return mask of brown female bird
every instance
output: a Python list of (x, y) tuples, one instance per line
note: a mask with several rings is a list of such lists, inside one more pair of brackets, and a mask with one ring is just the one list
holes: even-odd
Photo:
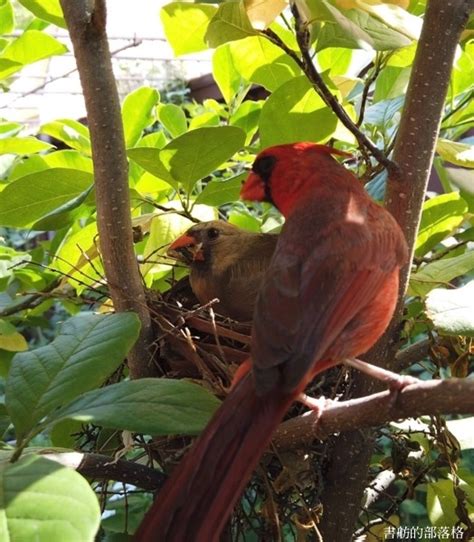
[(193, 226), (171, 244), (167, 254), (185, 263), (190, 266), (190, 282), (192, 290), (202, 305), (216, 298), (220, 299), (216, 309), (218, 313), (240, 321), (251, 321), (258, 291), (276, 246), (279, 235), (249, 232), (224, 221), (217, 220), (197, 224)]

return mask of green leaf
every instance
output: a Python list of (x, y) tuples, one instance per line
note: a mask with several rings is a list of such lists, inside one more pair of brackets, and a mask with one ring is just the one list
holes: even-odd
[(421, 31), (422, 23), (422, 18), (413, 15), (404, 9), (394, 3), (380, 2), (364, 2), (362, 9), (377, 19), (385, 26), (391, 28), (411, 40), (418, 40)]
[(22, 129), (23, 128), (21, 124), (13, 122), (5, 121), (0, 121), (0, 138), (8, 137), (12, 137), (18, 134)]
[(282, 53), (281, 49), (264, 38), (260, 36), (253, 36), (242, 40), (236, 41), (230, 44), (230, 48), (234, 66), (238, 73), (248, 81), (264, 86), (268, 90), (273, 91), (286, 82), (301, 74), (301, 70), (296, 63), (289, 55)]
[(237, 152), (245, 143), (245, 133), (240, 129), (233, 126), (221, 126), (199, 128), (188, 132), (174, 139), (162, 149), (140, 148), (130, 149), (127, 154), (142, 167), (159, 178), (168, 182), (174, 187), (179, 182), (189, 194), (196, 181), (205, 177), (214, 171)]
[(352, 55), (353, 57), (352, 50), (343, 48), (327, 48), (317, 53), (317, 61), (322, 72), (329, 71), (333, 75), (345, 75), (351, 63)]
[(430, 291), (438, 286), (446, 285), (450, 281), (455, 278), (466, 274), (474, 269), (474, 251), (468, 251), (459, 256), (444, 259), (427, 264), (419, 271), (411, 275), (409, 287), (409, 295), (414, 295), (424, 297)]
[(474, 145), (456, 142), (440, 138), (437, 143), (436, 148), (437, 153), (446, 161), (463, 167), (474, 168)]
[(2, 0), (0, 3), (0, 35), (7, 34), (13, 31), (14, 27), (14, 15), (13, 10), (11, 4), (9, 0)]
[(100, 509), (97, 497), (87, 481), (75, 471), (45, 458), (29, 455), (14, 463), (4, 462), (0, 464), (2, 495), (1, 499), (2, 517), (0, 524), (0, 539), (6, 541), (69, 542), (94, 542), (100, 523)]
[(92, 183), (86, 190), (73, 199), (44, 216), (32, 225), (33, 230), (42, 231), (40, 230), (48, 231), (57, 230), (71, 224), (79, 215), (79, 213), (75, 212), (88, 198), (94, 189), (94, 185)]
[(243, 102), (233, 114), (230, 119), (230, 124), (241, 128), (246, 134), (246, 140), (245, 144), (249, 145), (257, 131), (262, 107), (265, 101), (254, 101), (248, 100)]
[(174, 104), (161, 104), (158, 108), (157, 115), (158, 119), (173, 138), (180, 136), (187, 131), (187, 122), (185, 114), (182, 108)]
[(373, 100), (375, 103), (382, 100), (389, 100), (401, 96), (405, 96), (408, 83), (411, 71), (411, 67), (402, 68), (400, 67), (387, 66), (377, 78)]
[(125, 381), (86, 393), (65, 407), (56, 411), (49, 419), (49, 425), (68, 418), (88, 423), (92, 423), (115, 429), (155, 435), (194, 435), (200, 433), (221, 402), (204, 388), (188, 381), (151, 378), (145, 378), (139, 380)]
[(48, 34), (37, 30), (28, 30), (12, 41), (0, 54), (0, 61), (4, 60), (18, 63), (18, 65), (4, 68), (0, 65), (0, 79), (8, 77), (20, 69), (24, 66), (55, 55), (59, 55), (64, 53), (68, 50), (63, 44)]
[(46, 150), (51, 149), (53, 146), (48, 143), (41, 141), (34, 137), (8, 137), (0, 140), (0, 154), (5, 154), (9, 153), (14, 154), (23, 155), (40, 152)]
[[(362, 10), (356, 9), (347, 10), (343, 13), (330, 4), (325, 0), (314, 0), (309, 4), (317, 4), (316, 20), (327, 21), (319, 33), (316, 47), (318, 51), (330, 47), (344, 47), (352, 49), (372, 49), (380, 51), (391, 50), (411, 45), (412, 40), (399, 31), (394, 30)], [(320, 4), (327, 9), (324, 13), (321, 9)]]
[(204, 39), (211, 48), (216, 47), (230, 41), (242, 39), (258, 33), (251, 25), (243, 4), (239, 1), (226, 1), (219, 5), (217, 12), (209, 23)]
[(206, 111), (202, 113), (193, 117), (190, 121), (189, 126), (189, 130), (195, 130), (195, 129), (207, 126), (220, 126), (220, 117), (216, 112), (212, 111)]
[(25, 339), (16, 329), (13, 325), (8, 322), (4, 320), (0, 320), (0, 349), (5, 350), (11, 352), (20, 352), (24, 351), (28, 349), (28, 345)]
[(6, 387), (6, 403), (19, 438), (23, 437), (44, 417), (54, 411), (57, 407), (70, 401), (79, 395), (101, 384), (121, 363), (138, 336), (140, 326), (138, 318), (134, 313), (120, 313), (112, 315), (103, 315), (85, 314), (74, 317), (65, 322), (58, 337), (50, 344), (32, 351), (17, 354), (13, 360)]
[(301, 141), (309, 141), (320, 142), (330, 137), (337, 125), (337, 118), (317, 94), (304, 76), (300, 76), (288, 81), (278, 88), (266, 101), (262, 109), (260, 120), (260, 132), (262, 148), (278, 144)]
[(415, 246), (415, 254), (419, 257), (424, 255), (431, 250), (440, 242), (447, 237), (461, 224), (468, 209), (467, 203), (463, 200), (457, 192), (452, 192), (447, 194), (443, 194), (430, 199), (424, 203), (420, 226)]
[(0, 194), (0, 223), (14, 227), (26, 227), (55, 209), (72, 200), (88, 189), (93, 182), (93, 176), (87, 172), (63, 168), (56, 168), (41, 171), (25, 176), (8, 184)]
[(380, 101), (367, 108), (364, 117), (364, 123), (379, 127), (385, 130), (387, 127), (399, 118), (397, 114), (403, 106), (404, 102), (404, 96), (399, 96), (389, 100)]
[(223, 97), (227, 104), (231, 103), (238, 91), (244, 79), (235, 66), (230, 44), (226, 43), (218, 47), (213, 54), (212, 63), (213, 77)]
[(166, 37), (176, 56), (206, 50), (208, 47), (204, 38), (210, 21), (217, 11), (216, 7), (208, 4), (173, 2), (161, 8), (160, 15)]
[(196, 199), (196, 203), (209, 205), (218, 207), (227, 203), (238, 201), (242, 183), (246, 176), (246, 174), (244, 173), (227, 180), (213, 180), (208, 183)]
[(434, 289), (426, 296), (426, 313), (440, 333), (447, 335), (463, 336), (474, 337), (474, 281), (471, 281), (463, 287), (456, 289)]
[(451, 480), (441, 479), (427, 485), (427, 506), (428, 516), (432, 525), (440, 527), (450, 527), (456, 524), (458, 520), (456, 512), (457, 502), (454, 492), (454, 485)]
[(91, 147), (89, 129), (79, 122), (71, 119), (59, 119), (45, 124), (40, 128), (40, 132), (51, 136), (61, 141), (73, 149), (75, 149), (89, 156), (91, 155)]
[(63, 15), (59, 0), (18, 0), (23, 6), (34, 14), (38, 18), (63, 28), (67, 28)]
[(122, 114), (124, 129), (125, 142), (127, 147), (133, 147), (137, 143), (141, 136), (144, 129), (154, 123), (153, 109), (161, 98), (158, 91), (150, 87), (140, 87), (127, 95), (124, 100), (122, 107)]

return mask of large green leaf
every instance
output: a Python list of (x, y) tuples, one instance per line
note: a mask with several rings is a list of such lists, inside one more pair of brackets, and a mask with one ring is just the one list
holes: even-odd
[(0, 507), (2, 511), (0, 517), (0, 537), (1, 541), (72, 542), (93, 542), (100, 523), (100, 508), (97, 498), (88, 482), (74, 470), (42, 457), (30, 455), (14, 463), (4, 462), (0, 464), (0, 482), (1, 488)]
[(218, 399), (201, 386), (182, 380), (146, 378), (141, 380), (125, 381), (97, 390), (90, 391), (50, 416), (48, 423), (53, 424), (68, 418), (104, 426), (109, 428), (156, 435), (198, 434), (205, 426), (220, 403)]
[(59, 120), (52, 121), (41, 126), (40, 132), (51, 136), (61, 141), (73, 149), (75, 149), (89, 156), (91, 155), (91, 147), (89, 129), (81, 123), (75, 120), (69, 119), (57, 119)]
[(409, 287), (409, 294), (424, 297), (430, 291), (436, 287), (444, 285), (455, 278), (466, 274), (474, 269), (474, 251), (468, 251), (461, 255), (450, 258), (445, 258), (441, 260), (430, 263), (421, 268), (421, 270), (411, 275)]
[(14, 227), (26, 227), (55, 209), (83, 193), (93, 183), (93, 175), (84, 171), (61, 168), (56, 168), (36, 172), (12, 182), (0, 193), (0, 223)]
[(220, 4), (217, 12), (212, 19), (209, 24), (204, 38), (207, 42), (209, 46), (213, 48), (230, 41), (237, 40), (253, 35), (257, 34), (257, 31), (253, 29), (246, 12), (243, 3), (239, 1), (227, 1)]
[(210, 21), (217, 11), (217, 7), (207, 4), (176, 2), (172, 2), (163, 7), (160, 14), (166, 37), (176, 56), (201, 51), (208, 48), (204, 38), (206, 32)]
[(232, 126), (220, 126), (218, 127), (205, 127), (189, 131), (173, 140), (160, 150), (149, 148), (137, 148), (128, 150), (128, 155), (144, 169), (175, 186), (179, 183), (190, 193), (196, 181), (205, 177), (214, 171), (237, 152), (245, 144), (245, 133), (239, 128)]
[(54, 55), (59, 55), (64, 53), (68, 50), (63, 44), (48, 34), (37, 30), (28, 30), (12, 41), (0, 54), (0, 60), (10, 61), (19, 64), (14, 66), (3, 68), (0, 62), (0, 79), (6, 78), (20, 69), (24, 66)]
[(231, 103), (243, 82), (243, 78), (235, 66), (230, 42), (218, 47), (215, 51), (212, 59), (213, 73), (214, 79), (217, 84), (227, 104)]
[(308, 5), (307, 16), (311, 22), (326, 22), (318, 34), (317, 51), (330, 47), (344, 47), (354, 49), (390, 50), (410, 45), (412, 41), (405, 33), (391, 28), (381, 21), (373, 17), (366, 12), (359, 9), (340, 10), (326, 0), (309, 0), (304, 3)]
[(463, 287), (456, 289), (434, 289), (426, 296), (426, 309), (427, 315), (433, 322), (438, 331), (443, 334), (458, 336), (465, 336), (474, 337), (474, 281), (471, 281)]
[(14, 16), (12, 6), (9, 0), (2, 0), (0, 3), (0, 35), (11, 33), (14, 28)]
[(157, 114), (158, 118), (170, 135), (174, 138), (184, 134), (187, 130), (187, 122), (185, 114), (182, 108), (174, 104), (170, 103), (171, 104), (161, 104), (158, 109)]
[(19, 0), (20, 3), (37, 17), (47, 22), (54, 24), (63, 28), (67, 28), (63, 15), (59, 0)]
[(246, 140), (245, 144), (248, 146), (251, 142), (258, 129), (259, 121), (261, 112), (264, 102), (263, 100), (259, 101), (246, 100), (234, 111), (230, 119), (230, 124), (241, 128), (246, 134)]
[(226, 180), (213, 180), (208, 183), (196, 199), (196, 203), (200, 203), (217, 207), (238, 200), (241, 187), (246, 174), (241, 174)]
[(133, 147), (141, 137), (143, 130), (154, 122), (153, 110), (160, 99), (160, 95), (156, 89), (149, 87), (141, 87), (128, 94), (124, 100), (122, 107), (122, 115), (124, 128), (125, 142), (127, 147)]
[(467, 203), (461, 197), (457, 191), (437, 196), (428, 200), (424, 203), (420, 226), (415, 246), (415, 252), (418, 257), (422, 256), (431, 250), (440, 242), (448, 236), (461, 224), (468, 209)]
[(293, 79), (283, 84), (268, 98), (263, 107), (260, 118), (260, 133), (262, 146), (267, 147), (271, 145), (301, 141), (310, 141), (319, 142), (329, 138), (336, 128), (337, 124), (337, 116), (330, 110), (308, 82), (304, 75)]
[(0, 154), (5, 154), (9, 153), (14, 154), (23, 155), (40, 152), (52, 148), (52, 145), (33, 137), (7, 137), (9, 138), (0, 139)]
[(437, 153), (445, 160), (451, 163), (468, 168), (474, 168), (474, 145), (446, 140), (439, 138), (436, 147)]
[(30, 430), (44, 417), (54, 411), (57, 407), (70, 401), (79, 395), (101, 384), (120, 364), (137, 338), (140, 326), (138, 318), (134, 313), (121, 313), (112, 315), (83, 314), (70, 319), (62, 326), (61, 334), (50, 344), (32, 351), (17, 354), (13, 360), (6, 388), (6, 403), (19, 438), (23, 437)]
[(232, 42), (230, 48), (233, 64), (238, 73), (249, 82), (261, 85), (271, 91), (276, 90), (279, 86), (288, 81), (301, 74), (301, 70), (293, 59), (288, 55), (282, 52), (280, 48), (273, 44), (263, 37), (259, 36), (252, 36), (245, 39)]

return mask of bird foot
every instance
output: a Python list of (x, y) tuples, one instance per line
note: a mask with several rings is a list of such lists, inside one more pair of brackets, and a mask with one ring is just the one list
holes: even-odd
[(407, 375), (401, 375), (383, 368), (376, 366), (355, 358), (349, 358), (344, 360), (344, 364), (355, 368), (372, 377), (387, 383), (391, 394), (390, 406), (394, 405), (400, 392), (406, 387), (420, 382), (420, 380), (414, 377)]
[(327, 401), (327, 399), (323, 396), (316, 398), (311, 397), (301, 392), (295, 400), (301, 403), (308, 407), (312, 412), (315, 417), (315, 421), (319, 420), (325, 408)]

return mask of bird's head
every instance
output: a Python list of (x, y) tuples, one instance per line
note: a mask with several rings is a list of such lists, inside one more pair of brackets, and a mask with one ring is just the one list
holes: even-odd
[(236, 227), (224, 221), (216, 220), (196, 224), (190, 228), (170, 245), (167, 252), (168, 256), (176, 259), (188, 265), (195, 265), (197, 266), (210, 264), (212, 254), (219, 250), (219, 248), (227, 244), (228, 241), (238, 235), (240, 230)]
[(320, 145), (309, 142), (293, 143), (270, 147), (259, 153), (254, 162), (251, 171), (243, 185), (240, 194), (242, 199), (252, 201), (263, 201), (272, 203), (286, 216), (290, 213), (296, 200), (305, 195), (307, 191), (335, 175), (339, 172), (344, 175), (348, 172), (330, 155), (352, 156), (347, 153), (324, 145)]

